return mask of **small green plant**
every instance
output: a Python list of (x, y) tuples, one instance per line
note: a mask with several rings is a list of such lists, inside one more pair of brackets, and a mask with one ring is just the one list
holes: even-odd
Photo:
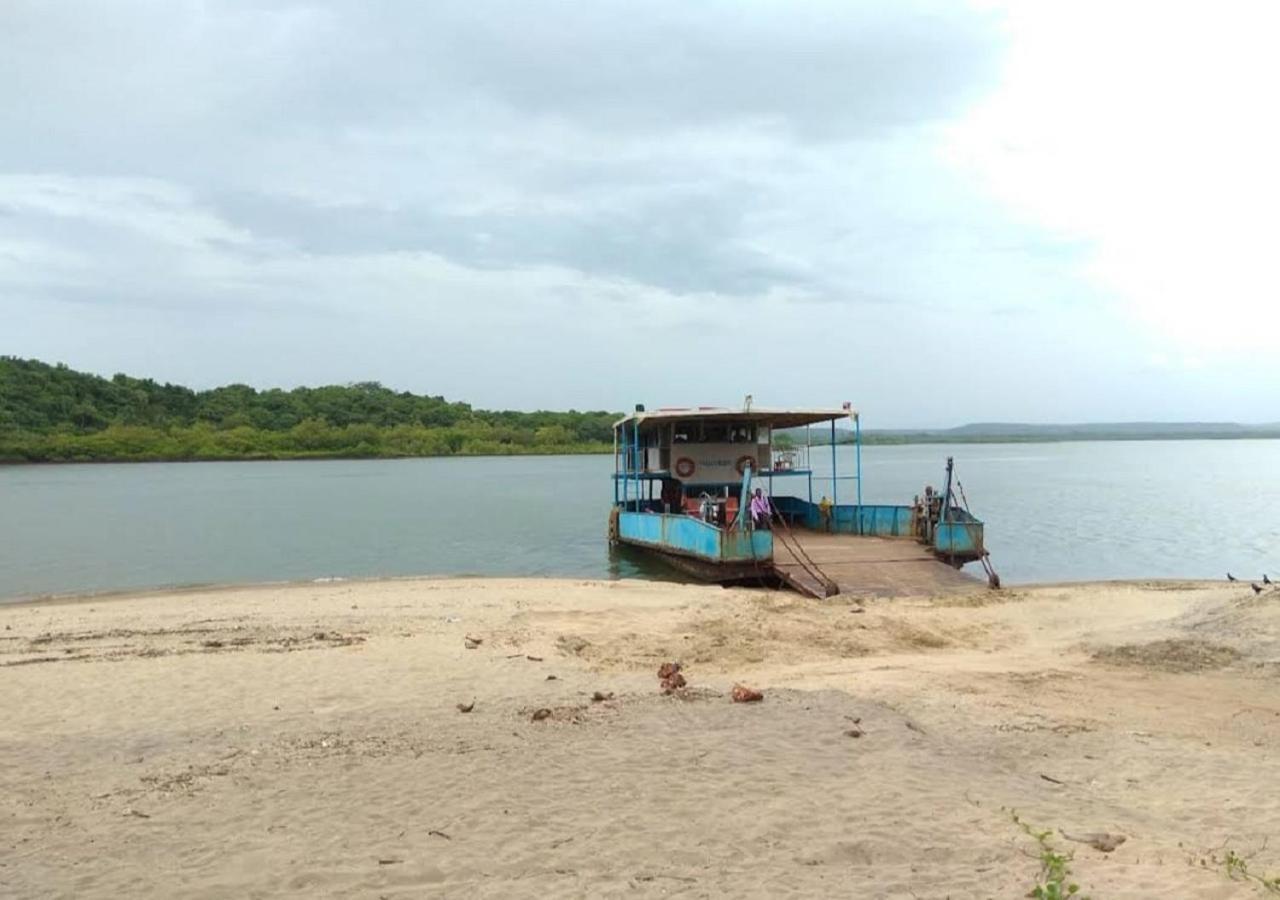
[(1080, 886), (1070, 880), (1069, 864), (1073, 858), (1073, 854), (1058, 852), (1050, 842), (1052, 830), (1036, 830), (1021, 818), (1015, 810), (1009, 810), (1012, 821), (1025, 833), (1036, 841), (1041, 868), (1037, 882), (1027, 896), (1039, 900), (1088, 900), (1087, 896), (1079, 894)]
[(1234, 850), (1228, 849), (1224, 859), (1224, 863), (1228, 876), (1234, 880), (1239, 878), (1248, 876), (1248, 869), (1247, 860), (1235, 852)]
[(1260, 875), (1249, 870), (1249, 857), (1239, 854), (1233, 849), (1227, 849), (1220, 857), (1217, 850), (1209, 855), (1209, 859), (1214, 863), (1223, 867), (1228, 878), (1237, 881), (1250, 880), (1257, 883), (1270, 893), (1280, 895), (1280, 875)]

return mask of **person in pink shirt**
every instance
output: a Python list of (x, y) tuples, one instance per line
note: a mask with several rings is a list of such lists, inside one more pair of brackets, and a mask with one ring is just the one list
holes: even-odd
[(756, 488), (750, 502), (750, 511), (753, 527), (768, 529), (771, 516), (771, 511), (769, 501), (763, 494), (761, 488)]

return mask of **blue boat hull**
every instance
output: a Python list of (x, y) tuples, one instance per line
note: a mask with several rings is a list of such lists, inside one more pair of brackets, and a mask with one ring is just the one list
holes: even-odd
[(611, 537), (621, 543), (645, 548), (695, 561), (714, 572), (718, 566), (735, 571), (769, 564), (773, 555), (773, 534), (764, 530), (723, 529), (691, 516), (650, 512), (633, 512), (617, 511), (611, 526)]

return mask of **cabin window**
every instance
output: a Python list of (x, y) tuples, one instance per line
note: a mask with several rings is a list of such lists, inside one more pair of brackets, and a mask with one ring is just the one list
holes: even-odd
[(681, 423), (673, 426), (672, 433), (672, 443), (690, 443), (693, 441), (694, 431), (692, 426), (687, 423)]
[(703, 443), (728, 443), (730, 430), (728, 425), (718, 422), (705, 422), (703, 429)]
[(729, 441), (732, 443), (752, 443), (755, 439), (755, 426), (751, 423), (735, 423), (729, 427)]

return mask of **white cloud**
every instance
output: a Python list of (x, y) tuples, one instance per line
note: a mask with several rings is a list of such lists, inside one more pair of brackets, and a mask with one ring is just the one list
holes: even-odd
[(100, 178), (54, 175), (0, 174), (0, 209), (11, 214), (53, 217), (130, 231), (157, 243), (192, 249), (211, 243), (249, 245), (253, 239), (246, 229), (234, 227), (212, 214), (196, 206), (189, 192), (181, 187), (154, 179), (138, 178)]
[(1280, 326), (1280, 276), (1273, 247), (1280, 196), (1280, 119), (1270, 113), (1280, 70), (1272, 39), (1280, 28), (1280, 6), (1257, 3), (1204, 4), (1053, 2), (1011, 4), (1007, 7), (1011, 44), (1000, 89), (952, 132), (954, 160), (977, 171), (1000, 197), (1028, 221), (1085, 239), (1094, 247), (1085, 272), (1155, 340), (1171, 343), (1178, 353), (1208, 360), (1271, 347)]

